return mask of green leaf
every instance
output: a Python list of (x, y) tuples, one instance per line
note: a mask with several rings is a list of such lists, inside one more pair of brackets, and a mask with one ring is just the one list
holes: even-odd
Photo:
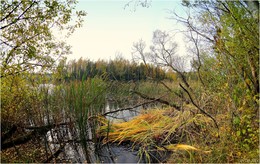
[(246, 130), (244, 129), (242, 129), (242, 134), (246, 134)]
[(241, 131), (237, 131), (236, 134), (238, 136), (242, 135), (241, 134)]
[(238, 117), (234, 117), (233, 122), (234, 125), (239, 125), (240, 123), (240, 118)]

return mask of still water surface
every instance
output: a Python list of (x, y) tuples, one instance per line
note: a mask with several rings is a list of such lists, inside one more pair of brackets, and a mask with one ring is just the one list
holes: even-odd
[[(87, 144), (89, 149), (91, 162), (96, 163), (96, 162), (105, 163), (134, 163), (143, 162), (141, 159), (140, 161), (136, 150), (132, 150), (131, 146), (130, 144), (126, 145), (110, 144), (101, 145), (97, 148), (93, 142), (88, 142)], [(74, 142), (69, 142), (64, 146), (64, 150), (57, 158), (63, 162), (81, 163), (86, 161), (86, 157), (84, 152), (79, 142)], [(56, 150), (60, 147), (60, 143), (58, 143), (59, 139), (60, 138), (64, 139), (68, 141), (72, 141), (77, 135), (76, 133), (66, 126), (61, 126), (61, 127), (53, 129), (47, 132), (46, 137), (49, 144), (50, 149), (54, 152)], [(142, 107), (137, 107), (139, 108), (134, 108), (130, 110), (125, 110), (114, 113), (109, 114), (105, 117), (112, 122), (118, 122), (127, 121), (131, 119), (139, 114)], [(104, 109), (104, 112), (114, 111), (119, 109), (119, 106), (115, 103), (107, 102)]]

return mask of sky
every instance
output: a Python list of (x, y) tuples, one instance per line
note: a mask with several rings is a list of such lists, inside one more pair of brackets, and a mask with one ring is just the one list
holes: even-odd
[[(87, 15), (84, 19), (83, 27), (78, 29), (67, 39), (67, 43), (72, 46), (72, 54), (68, 56), (68, 60), (74, 59), (78, 59), (81, 57), (95, 61), (101, 59), (107, 60), (114, 59), (117, 54), (121, 54), (126, 59), (132, 60), (132, 47), (133, 43), (138, 41), (141, 39), (145, 41), (147, 45), (150, 45), (154, 31), (157, 29), (164, 31), (171, 32), (177, 29), (183, 28), (180, 24), (176, 24), (174, 20), (168, 18), (172, 16), (168, 10), (175, 10), (179, 13), (183, 12), (181, 5), (181, 1), (171, 0), (153, 0), (148, 8), (139, 6), (135, 8), (134, 6), (135, 1), (127, 0), (80, 0), (76, 7), (77, 10), (83, 10), (87, 12)], [(175, 40), (179, 45), (178, 54), (185, 54), (185, 47), (182, 34), (175, 35)], [(129, 1), (130, 3), (129, 7), (124, 8)]]

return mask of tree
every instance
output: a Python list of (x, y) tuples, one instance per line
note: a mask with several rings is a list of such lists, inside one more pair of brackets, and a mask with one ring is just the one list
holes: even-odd
[(194, 44), (196, 54), (194, 58), (193, 65), (196, 70), (200, 70), (201, 77), (205, 85), (205, 90), (218, 99), (222, 99), (226, 100), (223, 104), (222, 108), (218, 108), (222, 112), (230, 114), (226, 118), (231, 119), (233, 131), (230, 132), (233, 139), (242, 151), (246, 151), (253, 150), (251, 153), (257, 150), (255, 147), (259, 141), (259, 124), (257, 123), (259, 119), (259, 1), (217, 1), (211, 0), (209, 1), (183, 1), (183, 4), (189, 9), (189, 13), (200, 10), (198, 14), (188, 14), (187, 18), (180, 17), (176, 13), (174, 18), (183, 23), (187, 26), (187, 31), (189, 31), (191, 40)]
[(151, 0), (133, 0), (129, 1), (126, 5), (125, 3), (124, 9), (126, 9), (128, 7), (134, 11), (136, 11), (137, 7), (139, 6), (149, 8), (151, 5)]
[[(196, 56), (194, 59), (193, 64), (194, 68), (198, 70), (202, 69), (202, 78), (206, 81), (208, 85), (214, 86), (212, 89), (220, 88), (227, 84), (230, 95), (237, 107), (240, 105), (236, 101), (246, 95), (238, 92), (246, 91), (253, 101), (255, 101), (252, 105), (256, 107), (257, 102), (255, 100), (259, 97), (259, 71), (258, 67), (259, 63), (259, 10), (257, 7), (258, 2), (231, 1), (233, 2), (215, 1), (195, 2), (185, 1), (184, 5), (188, 7), (191, 12), (196, 9), (200, 9), (200, 14), (196, 15), (188, 15), (188, 18), (183, 18), (175, 15), (175, 18), (187, 25), (191, 40), (194, 44), (196, 49)], [(236, 93), (232, 92), (235, 90), (239, 91)], [(199, 20), (195, 24), (194, 20)], [(240, 87), (242, 83), (245, 87)], [(215, 83), (214, 85), (210, 84)]]
[[(221, 132), (216, 143), (209, 143), (214, 152), (220, 152), (219, 156), (224, 157), (222, 162), (231, 160), (233, 162), (235, 161), (256, 159), (258, 162), (259, 149), (258, 145), (259, 141), (259, 47), (259, 1), (223, 1), (211, 0), (203, 1), (183, 0), (182, 4), (185, 8), (187, 12), (187, 17), (173, 13), (173, 18), (186, 26), (185, 34), (192, 44), (191, 52), (193, 56), (192, 67), (194, 72), (188, 72), (189, 76), (193, 79), (190, 83), (194, 90), (187, 90), (188, 86), (179, 85), (189, 98), (191, 103), (195, 106), (204, 114), (211, 117), (204, 112), (216, 115), (214, 122), (218, 121)], [(152, 47), (153, 53), (149, 53), (153, 59), (153, 63), (165, 64), (163, 61), (168, 61), (166, 65), (170, 66), (171, 60), (167, 55), (166, 48), (162, 47), (166, 44), (158, 44), (161, 45), (158, 49)], [(143, 56), (146, 58), (150, 56), (143, 52), (145, 45), (140, 42), (134, 44), (135, 52), (139, 53), (141, 60)], [(210, 158), (215, 158), (218, 154), (214, 153)], [(165, 35), (156, 35), (161, 39)], [(202, 141), (203, 146), (208, 145)], [(165, 41), (159, 39), (158, 42)], [(194, 76), (196, 72), (197, 77)]]
[(176, 54), (177, 47), (177, 43), (174, 42), (172, 36), (170, 36), (167, 32), (159, 30), (155, 30), (153, 34), (152, 44), (150, 47), (150, 51), (148, 52), (144, 52), (145, 46), (146, 48), (145, 42), (141, 40), (138, 42), (133, 44), (133, 56), (137, 59), (141, 59), (141, 60), (146, 66), (147, 64), (148, 63), (152, 63), (158, 66), (163, 67), (170, 68), (180, 76), (182, 81), (185, 85), (186, 87), (190, 88), (190, 87), (184, 74), (185, 74), (184, 65), (184, 61), (181, 57)]
[[(1, 23), (0, 29), (1, 33), (1, 78), (10, 75), (14, 75), (26, 71), (30, 71), (48, 68), (52, 68), (55, 61), (61, 58), (70, 52), (69, 49), (70, 47), (65, 44), (65, 42), (56, 40), (53, 31), (61, 30), (65, 30), (69, 36), (74, 30), (82, 25), (82, 17), (87, 14), (83, 11), (76, 11), (76, 18), (73, 18), (73, 11), (75, 3), (77, 2), (68, 0), (64, 1), (54, 0), (50, 1), (46, 0), (45, 1), (37, 0), (26, 0), (20, 1), (16, 0), (12, 1), (6, 0), (2, 0), (1, 3), (0, 23)], [(74, 21), (74, 23), (70, 22)]]
[[(70, 47), (63, 42), (56, 39), (54, 33), (58, 31), (66, 32), (68, 37), (74, 30), (82, 25), (82, 17), (87, 14), (82, 11), (77, 11), (74, 19), (75, 1), (67, 0), (66, 1), (60, 0), (1, 0), (0, 21), (0, 31), (1, 35), (0, 42), (0, 65), (1, 73), (0, 77), (1, 87), (1, 137), (5, 138), (1, 145), (2, 148), (15, 147), (15, 145), (26, 143), (35, 137), (36, 131), (29, 132), (23, 128), (29, 125), (43, 127), (47, 124), (43, 117), (49, 118), (50, 113), (54, 112), (61, 107), (53, 106), (51, 110), (49, 105), (53, 102), (48, 93), (48, 88), (42, 87), (40, 90), (39, 84), (48, 83), (48, 85), (55, 76), (58, 80), (63, 77), (67, 70), (63, 69), (65, 64), (64, 56), (70, 52)], [(60, 74), (51, 74), (55, 67)], [(62, 59), (58, 68), (56, 65), (60, 59)], [(48, 132), (44, 130), (41, 134), (44, 135)], [(18, 148), (15, 148), (18, 155), (19, 153)], [(49, 119), (47, 119), (48, 124), (50, 124)], [(59, 104), (57, 100), (55, 105)], [(55, 118), (53, 122), (57, 123)], [(13, 127), (17, 127), (13, 131)], [(57, 113), (55, 115), (59, 117)], [(27, 152), (25, 149), (23, 152)]]

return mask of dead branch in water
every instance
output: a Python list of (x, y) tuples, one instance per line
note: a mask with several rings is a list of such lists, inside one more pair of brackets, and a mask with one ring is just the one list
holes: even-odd
[(109, 114), (116, 113), (122, 111), (129, 110), (133, 110), (135, 108), (145, 105), (155, 102), (157, 100), (152, 100), (150, 101), (149, 101), (135, 105), (130, 107), (122, 108), (112, 111), (106, 112), (102, 114), (101, 115), (105, 116)]
[(64, 125), (68, 125), (70, 123), (65, 122), (65, 123), (52, 124), (40, 126), (35, 126), (23, 127), (19, 127), (26, 129), (31, 130), (33, 131), (24, 135), (11, 140), (7, 142), (4, 142), (8, 139), (11, 138), (14, 133), (16, 130), (18, 126), (15, 126), (10, 129), (4, 136), (3, 134), (3, 139), (1, 145), (1, 150), (2, 150), (13, 147), (16, 145), (19, 145), (24, 144), (30, 141), (34, 136), (38, 134), (43, 135), (44, 135), (51, 129), (55, 127)]
[(36, 131), (32, 131), (34, 132), (31, 132), (25, 135), (14, 139), (15, 140), (11, 139), (11, 141), (4, 143), (1, 144), (1, 150), (8, 149), (6, 148), (14, 147), (14, 146), (23, 144), (29, 142), (33, 137), (36, 133)]
[(139, 92), (135, 91), (132, 92), (138, 95), (144, 99), (150, 100), (151, 101), (147, 101), (133, 106), (125, 108), (121, 108), (116, 110), (103, 113), (102, 115), (105, 116), (109, 114), (110, 114), (122, 111), (129, 110), (133, 110), (135, 108), (149, 104), (155, 102), (159, 102), (163, 104), (169, 105), (169, 106), (173, 107), (179, 111), (180, 111), (180, 107), (174, 104), (172, 104), (167, 101), (160, 99), (166, 95), (164, 95), (158, 98), (152, 98), (145, 95)]

